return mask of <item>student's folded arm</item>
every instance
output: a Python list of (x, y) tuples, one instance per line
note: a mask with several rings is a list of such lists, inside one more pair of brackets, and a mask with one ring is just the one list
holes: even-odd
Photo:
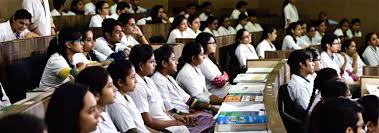
[(179, 126), (179, 124), (177, 120), (162, 120), (151, 117), (150, 113), (148, 112), (145, 112), (141, 113), (141, 115), (144, 121), (145, 125), (154, 129), (157, 130), (163, 129), (171, 126)]

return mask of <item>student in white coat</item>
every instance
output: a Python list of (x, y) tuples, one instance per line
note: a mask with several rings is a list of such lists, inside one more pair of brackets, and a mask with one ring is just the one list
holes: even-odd
[(108, 3), (107, 3), (104, 1), (98, 1), (96, 4), (96, 15), (92, 16), (90, 20), (89, 27), (89, 28), (96, 27), (102, 27), (102, 23), (104, 19), (109, 18), (109, 7)]
[(109, 112), (110, 116), (116, 127), (121, 133), (136, 131), (143, 133), (147, 133), (155, 131), (152, 129), (148, 129), (144, 124), (144, 122), (140, 113), (138, 110), (136, 105), (132, 98), (126, 93), (133, 92), (135, 88), (136, 80), (136, 74), (135, 69), (130, 61), (126, 60), (119, 60), (121, 61), (116, 61), (110, 65), (107, 69), (109, 73), (113, 80), (113, 84), (119, 89), (116, 92), (115, 103), (108, 106), (107, 111)]
[(246, 26), (248, 22), (248, 17), (244, 14), (240, 14), (238, 18), (238, 24), (235, 28), (235, 30), (236, 32), (240, 30), (241, 29), (246, 29)]
[(299, 105), (305, 110), (306, 110), (310, 101), (310, 98), (312, 94), (313, 86), (313, 80), (308, 79), (307, 77), (308, 75), (313, 73), (314, 71), (314, 65), (312, 61), (312, 56), (310, 52), (306, 52), (305, 50), (296, 50), (292, 52), (291, 52), (288, 59), (287, 64), (290, 66), (291, 78), (289, 82), (287, 87), (289, 95), (291, 99), (294, 103)]
[(50, 55), (43, 72), (39, 85), (39, 87), (52, 87), (56, 86), (73, 78), (73, 77), (87, 66), (84, 64), (77, 64), (77, 68), (69, 64), (72, 62), (74, 53), (82, 53), (82, 43), (81, 33), (77, 29), (69, 28), (63, 28), (58, 35), (58, 39), (56, 38), (50, 41), (50, 46), (49, 46), (47, 54)]
[(229, 17), (225, 16), (224, 16), (220, 18), (219, 21), (221, 24), (217, 31), (218, 31), (219, 35), (219, 36), (234, 35), (236, 34), (236, 32), (232, 26), (231, 25), (231, 21)]
[(316, 37), (316, 27), (313, 25), (308, 25), (306, 28), (306, 34), (301, 37), (301, 39), (302, 39), (308, 44), (313, 45), (317, 45), (321, 44), (317, 42)]
[(354, 81), (356, 81), (360, 78), (359, 77), (363, 75), (363, 67), (366, 66), (364, 62), (361, 59), (356, 49), (356, 44), (353, 40), (349, 39), (346, 39), (342, 44), (342, 51), (341, 53), (344, 57), (345, 55), (346, 63), (346, 70), (345, 70), (349, 75), (349, 76), (353, 78)]
[(202, 32), (200, 29), (201, 24), (200, 19), (198, 16), (189, 16), (188, 19), (188, 27), (190, 28), (187, 28), (187, 32), (191, 33), (190, 34), (191, 39), (192, 38), (196, 38), (196, 36)]
[(20, 9), (15, 12), (15, 13), (11, 18), (11, 19), (6, 22), (2, 23), (0, 23), (0, 42), (11, 41), (17, 39), (22, 39), (26, 38), (37, 37), (38, 35), (34, 33), (29, 31), (27, 28), (31, 21), (32, 16), (31, 15), (27, 10), (23, 9)]
[(132, 15), (127, 13), (122, 13), (124, 14), (121, 14), (118, 20), (122, 25), (123, 30), (124, 30), (122, 34), (123, 34), (122, 38), (121, 39), (121, 44), (122, 44), (130, 48), (136, 45), (141, 44), (149, 44), (149, 43), (138, 26), (136, 24), (135, 20)]
[(201, 44), (204, 50), (204, 55), (205, 57), (199, 67), (201, 71), (204, 75), (206, 80), (206, 85), (209, 91), (210, 92), (215, 95), (221, 98), (224, 98), (228, 93), (231, 86), (231, 84), (229, 84), (229, 77), (227, 73), (221, 69), (215, 57), (216, 50), (217, 46), (216, 41), (214, 36), (208, 33), (201, 33), (196, 38), (196, 42)]
[(208, 17), (210, 16), (214, 16), (212, 13), (212, 3), (208, 1), (205, 1), (200, 7), (202, 11), (202, 12), (199, 16), (201, 22), (207, 21)]
[(295, 5), (295, 1), (297, 0), (284, 0), (283, 8), (285, 23), (285, 28), (287, 28), (291, 23), (296, 22), (299, 20), (299, 15), (297, 9)]
[(209, 16), (206, 22), (207, 26), (203, 31), (204, 32), (209, 33), (216, 37), (220, 36), (219, 35), (218, 30), (217, 32), (218, 24), (219, 24), (217, 18), (212, 16)]
[(128, 13), (129, 12), (129, 8), (130, 8), (129, 4), (125, 2), (120, 2), (117, 4), (116, 13), (113, 14), (108, 17), (115, 19), (116, 20), (120, 17), (118, 16), (124, 13)]
[(121, 23), (111, 18), (109, 19), (105, 19), (103, 23), (102, 22), (102, 27), (103, 37), (101, 37), (97, 38), (95, 44), (94, 49), (98, 51), (104, 55), (108, 57), (113, 53), (116, 53), (120, 51), (123, 51), (127, 53), (128, 49), (127, 46), (121, 44), (120, 42), (122, 37), (123, 37)]
[(251, 34), (245, 29), (240, 29), (242, 30), (237, 31), (236, 38), (237, 42), (235, 43), (239, 45), (237, 47), (235, 50), (235, 54), (239, 62), (241, 68), (246, 68), (246, 61), (249, 59), (259, 59), (259, 58), (254, 47), (250, 44), (252, 40), (251, 38)]
[(345, 18), (343, 18), (339, 23), (339, 24), (338, 28), (334, 31), (334, 34), (338, 37), (343, 37), (347, 38), (348, 37), (347, 35), (347, 31), (351, 29), (349, 28), (350, 24), (349, 20)]
[[(191, 114), (195, 116), (198, 122), (197, 126), (189, 128), (190, 132), (204, 132), (210, 129), (214, 122), (213, 117), (210, 113), (201, 111), (206, 109), (210, 109), (214, 113), (218, 111), (218, 109), (214, 107), (210, 104), (202, 102), (194, 97), (192, 97), (188, 94), (180, 87), (172, 76), (169, 75), (175, 74), (177, 70), (177, 60), (176, 60), (173, 48), (169, 45), (163, 45), (163, 46), (155, 50), (154, 53), (157, 64), (156, 71), (152, 77), (163, 99), (166, 110), (169, 110), (169, 112), (179, 114)], [(195, 109), (200, 111), (194, 113), (189, 109)]]
[(244, 1), (238, 1), (236, 5), (236, 9), (233, 10), (230, 17), (232, 19), (238, 19), (238, 18), (241, 13), (246, 15), (247, 16), (248, 16), (247, 9), (248, 3)]
[(28, 10), (29, 14), (30, 12), (32, 16), (31, 22), (34, 24), (31, 27), (30, 31), (31, 31), (41, 36), (55, 35), (55, 26), (54, 24), (50, 13), (49, 2), (48, 0), (23, 0), (22, 5), (23, 9), (24, 9)]
[(358, 37), (362, 37), (361, 28), (360, 30), (361, 26), (361, 22), (360, 19), (356, 18), (355, 18), (351, 20), (351, 26), (350, 28), (346, 33), (348, 37), (349, 38)]
[(53, 5), (54, 9), (50, 12), (51, 14), (51, 16), (71, 16), (76, 14), (74, 13), (66, 10), (65, 7), (67, 1), (65, 0), (53, 0)]
[(246, 29), (250, 32), (262, 32), (263, 30), (263, 29), (259, 23), (257, 21), (257, 15), (254, 11), (254, 13), (251, 13), (250, 17), (249, 15), (249, 20), (247, 24), (246, 25)]
[(198, 66), (203, 63), (204, 57), (204, 51), (200, 43), (190, 42), (185, 45), (183, 49), (183, 52), (179, 60), (179, 61), (178, 69), (179, 71), (176, 78), (177, 83), (188, 93), (193, 97), (195, 97), (201, 100), (201, 101), (209, 103), (215, 105), (213, 104), (220, 105), (223, 101), (223, 99), (217, 96), (210, 93), (206, 85), (206, 81), (205, 77), (202, 73)]
[(96, 108), (100, 113), (102, 118), (97, 125), (96, 130), (90, 133), (100, 133), (104, 132), (111, 133), (119, 133), (113, 122), (107, 109), (106, 110), (107, 107), (115, 102), (115, 93), (117, 89), (113, 84), (113, 81), (109, 74), (103, 67), (99, 66), (92, 66), (94, 67), (89, 67), (80, 72), (75, 79), (75, 83), (82, 84), (88, 86), (91, 93), (93, 93), (97, 101)]
[(136, 87), (134, 91), (128, 93), (136, 104), (138, 110), (141, 114), (145, 124), (149, 127), (157, 130), (166, 129), (172, 132), (179, 132), (188, 133), (189, 131), (186, 126), (190, 126), (195, 123), (193, 123), (193, 116), (185, 116), (173, 114), (169, 114), (165, 108), (163, 100), (157, 87), (152, 79), (147, 76), (152, 75), (154, 71), (156, 65), (152, 47), (149, 45), (137, 45), (132, 48), (130, 53), (129, 58), (135, 67), (136, 73)]
[(171, 44), (176, 42), (176, 38), (193, 38), (189, 32), (187, 30), (188, 26), (187, 25), (187, 19), (182, 15), (176, 17), (171, 25), (170, 35), (169, 36), (167, 40), (167, 43)]
[(262, 35), (261, 42), (257, 45), (256, 49), (259, 59), (264, 59), (265, 57), (265, 51), (276, 51), (275, 45), (272, 43), (276, 40), (277, 36), (277, 32), (275, 28), (271, 26), (268, 26), (264, 28)]
[(76, 15), (84, 15), (84, 5), (82, 0), (74, 0), (73, 2), (72, 0), (71, 7), (71, 8), (69, 12), (70, 12)]
[(296, 50), (305, 48), (309, 46), (304, 40), (300, 38), (302, 29), (300, 24), (296, 22), (294, 22), (290, 24), (287, 29), (287, 34), (284, 39), (283, 42), (282, 46), (282, 50)]
[(84, 14), (87, 15), (95, 15), (96, 13), (96, 7), (94, 3), (97, 3), (96, 0), (91, 0), (91, 1), (85, 4), (84, 9)]
[(379, 64), (379, 42), (378, 37), (376, 33), (368, 33), (365, 38), (366, 40), (366, 44), (368, 44), (368, 45), (362, 55), (362, 56), (364, 60), (368, 66), (378, 66)]
[(114, 3), (110, 8), (110, 13), (111, 15), (116, 14), (117, 14), (117, 7), (118, 3), (123, 2), (123, 3), (127, 3), (129, 8), (127, 9), (130, 10), (130, 3), (129, 5), (130, 1), (128, 0), (113, 0), (113, 4)]
[(143, 0), (130, 0), (130, 6), (131, 8), (129, 9), (129, 13), (135, 14), (136, 13), (147, 13), (147, 9), (140, 6), (140, 2)]
[(327, 28), (326, 21), (325, 21), (320, 20), (316, 22), (316, 31), (317, 29), (315, 36), (316, 45), (317, 44), (321, 44), (321, 41), (323, 36), (326, 32)]

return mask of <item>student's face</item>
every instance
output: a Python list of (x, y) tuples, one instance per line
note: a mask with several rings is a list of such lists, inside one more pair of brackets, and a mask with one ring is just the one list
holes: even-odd
[(246, 11), (247, 10), (247, 6), (242, 6), (239, 10), (241, 11), (239, 12), (243, 12), (242, 13)]
[(340, 49), (341, 42), (340, 39), (335, 39), (333, 43), (331, 44), (327, 44), (328, 49), (333, 53), (337, 53)]
[(248, 23), (248, 19), (247, 18), (242, 20), (241, 19), (240, 23), (243, 27), (244, 26)]
[(354, 41), (353, 40), (348, 48), (347, 48), (345, 52), (349, 55), (351, 56), (352, 55), (357, 52), (356, 49), (356, 45)]
[(130, 35), (131, 34), (136, 33), (138, 31), (138, 27), (137, 26), (134, 18), (132, 18), (128, 20), (128, 22), (124, 27), (125, 33)]
[(211, 30), (217, 30), (218, 24), (218, 20), (214, 20), (209, 27)]
[(212, 7), (210, 6), (207, 7), (206, 6), (204, 10), (203, 10), (205, 14), (210, 14), (212, 11)]
[(162, 9), (161, 7), (158, 11), (158, 17), (161, 18), (162, 18), (163, 14), (165, 14), (163, 7)]
[(20, 33), (26, 29), (28, 28), (26, 27), (28, 27), (30, 23), (29, 19), (16, 19), (18, 20), (13, 19), (12, 27), (17, 31), (15, 32), (19, 32)]
[(188, 25), (187, 24), (187, 20), (185, 19), (184, 18), (180, 24), (179, 23), (178, 29), (181, 31), (185, 31), (187, 29)]
[(296, 36), (301, 36), (302, 32), (302, 28), (301, 25), (297, 25), (295, 29), (293, 30), (292, 31), (293, 35)]
[(208, 42), (207, 47), (207, 51), (208, 53), (206, 54), (211, 54), (216, 52), (217, 45), (214, 38), (212, 36)]
[(195, 15), (197, 11), (196, 7), (194, 5), (193, 7), (189, 7), (187, 10), (188, 14), (191, 15)]
[(308, 59), (307, 58), (305, 66), (303, 66), (304, 69), (307, 74), (311, 74), (314, 73), (314, 63)]
[(301, 34), (302, 36), (306, 34), (306, 30), (307, 26), (308, 25), (304, 24), (301, 26), (301, 31), (302, 29)]
[(141, 64), (141, 68), (140, 70), (146, 75), (151, 75), (153, 74), (155, 69), (156, 63), (154, 55), (152, 55), (152, 57), (145, 63)]
[(321, 59), (320, 58), (322, 57), (318, 56), (317, 57), (313, 59), (314, 67), (314, 71), (316, 71), (316, 72), (322, 69), (322, 62), (320, 61)]
[(343, 24), (341, 28), (342, 31), (347, 31), (349, 28), (349, 24), (350, 23), (347, 22), (343, 23)]
[(257, 23), (257, 17), (255, 16), (251, 16), (250, 19), (251, 22), (253, 23)]
[(199, 30), (201, 23), (200, 24), (200, 20), (201, 19), (198, 18), (194, 19), (194, 20), (191, 25), (191, 29), (195, 30), (195, 31)]
[(325, 23), (326, 22), (322, 22), (319, 26), (319, 30), (318, 28), (319, 32), (324, 33), (326, 32), (327, 27)]
[(363, 125), (364, 125), (363, 116), (362, 118), (362, 113), (359, 112), (358, 115), (357, 129), (357, 133), (365, 133)]
[(107, 105), (114, 103), (115, 95), (116, 90), (117, 92), (117, 88), (114, 86), (112, 78), (109, 75), (108, 80), (106, 84), (102, 90), (102, 95), (101, 93), (100, 99), (102, 102), (102, 104)]
[(198, 66), (196, 65), (200, 65), (203, 61), (204, 57), (205, 59), (204, 52), (204, 51), (202, 47), (201, 48), (201, 53), (200, 54), (193, 57), (192, 56), (192, 61), (193, 65)]
[(273, 32), (268, 34), (268, 36), (271, 41), (272, 42), (276, 40), (277, 36), (277, 32), (275, 29)]
[(226, 17), (223, 22), (223, 26), (226, 28), (228, 28), (231, 24), (231, 22), (229, 17)]
[(109, 15), (109, 5), (106, 3), (104, 3), (101, 10), (100, 9), (100, 14), (104, 16), (107, 15)]
[(100, 116), (100, 112), (97, 110), (96, 105), (97, 104), (96, 101), (95, 96), (90, 92), (88, 90), (84, 97), (83, 102), (83, 106), (81, 110), (80, 109), (79, 123), (81, 132), (90, 132), (96, 130), (98, 119)]
[(308, 32), (308, 36), (313, 37), (315, 37), (316, 33), (316, 29), (313, 27), (311, 27)]
[(113, 29), (109, 40), (113, 43), (120, 43), (121, 39), (123, 35), (122, 36), (122, 31), (123, 31), (120, 25), (115, 25)]
[(241, 42), (244, 44), (250, 44), (252, 40), (251, 39), (251, 35), (248, 31), (244, 31), (243, 36), (241, 38)]
[(83, 51), (83, 41), (80, 39), (77, 40), (68, 42), (67, 41), (67, 46), (66, 44), (67, 48), (68, 48), (74, 53), (82, 53)]
[(76, 6), (77, 10), (81, 12), (84, 11), (84, 5), (82, 1), (79, 1)]
[(376, 34), (373, 34), (370, 39), (369, 43), (371, 44), (369, 45), (377, 46), (379, 42), (378, 38)]
[(134, 67), (132, 67), (129, 71), (129, 75), (128, 75), (125, 77), (124, 77), (122, 81), (118, 81), (122, 83), (118, 85), (121, 87), (118, 89), (123, 89), (123, 91), (128, 92), (133, 92), (135, 88), (135, 85), (137, 82), (135, 78), (136, 72)]
[(178, 60), (177, 62), (176, 57), (174, 53), (172, 53), (168, 61), (165, 61), (166, 65), (165, 67), (171, 72), (169, 73), (173, 73), (177, 72), (177, 68)]
[(84, 38), (83, 43), (84, 43), (83, 48), (83, 52), (88, 52), (92, 50), (94, 46), (93, 34), (92, 31), (89, 31), (84, 34), (86, 34), (86, 38)]
[(359, 31), (360, 29), (361, 24), (359, 23), (356, 23), (352, 24), (352, 30), (355, 31)]

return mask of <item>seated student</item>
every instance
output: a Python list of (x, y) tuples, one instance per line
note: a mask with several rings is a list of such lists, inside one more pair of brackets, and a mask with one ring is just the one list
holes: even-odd
[(217, 113), (218, 109), (210, 104), (201, 101), (195, 97), (191, 96), (182, 89), (171, 75), (177, 72), (177, 62), (175, 54), (173, 48), (169, 45), (164, 45), (153, 52), (157, 62), (156, 71), (152, 77), (153, 80), (157, 86), (160, 91), (162, 97), (164, 101), (165, 107), (169, 112), (182, 114), (186, 114), (191, 113), (190, 109), (194, 109), (201, 110), (208, 109), (212, 111), (213, 113)]
[(236, 5), (236, 9), (233, 10), (230, 17), (232, 19), (238, 19), (240, 14), (241, 14), (241, 13), (246, 15), (247, 16), (248, 16), (247, 9), (248, 3), (244, 1), (238, 1)]
[(146, 13), (147, 11), (148, 10), (140, 6), (140, 2), (143, 0), (130, 0), (130, 3), (129, 4), (131, 8), (129, 9), (129, 13), (135, 14), (136, 13)]
[(48, 104), (46, 113), (45, 117), (45, 121), (48, 127), (48, 132), (53, 133), (74, 133), (83, 132), (87, 133), (90, 132), (95, 131), (100, 118), (100, 114), (96, 106), (97, 102), (95, 96), (90, 92), (88, 87), (82, 85), (69, 83), (66, 83), (61, 85), (55, 90), (50, 99)]
[(109, 19), (105, 19), (102, 23), (102, 27), (103, 37), (101, 37), (97, 38), (95, 44), (94, 49), (98, 51), (104, 55), (108, 57), (113, 53), (117, 53), (120, 51), (128, 52), (127, 51), (127, 46), (120, 43), (122, 36), (123, 38), (122, 31), (121, 23), (111, 18)]
[(65, 16), (76, 15), (72, 12), (65, 11), (64, 6), (67, 1), (65, 0), (53, 0), (53, 5), (54, 9), (51, 12), (51, 16)]
[(182, 15), (183, 15), (187, 18), (189, 18), (189, 16), (198, 16), (197, 9), (198, 11), (198, 5), (195, 3), (190, 3), (186, 5), (186, 9)]
[(202, 11), (202, 12), (199, 16), (201, 22), (207, 21), (208, 17), (210, 16), (214, 16), (212, 13), (212, 3), (207, 1), (205, 2), (200, 6)]
[(196, 42), (201, 44), (204, 50), (204, 57), (203, 62), (199, 65), (200, 71), (204, 74), (206, 82), (206, 86), (209, 91), (210, 92), (215, 95), (221, 98), (224, 98), (228, 93), (231, 86), (228, 81), (229, 81), (229, 77), (227, 73), (220, 68), (222, 67), (219, 66), (214, 54), (216, 53), (217, 46), (216, 41), (214, 36), (208, 33), (200, 33), (196, 38)]
[(210, 16), (209, 16), (206, 22), (207, 23), (207, 27), (202, 31), (208, 33), (209, 33), (216, 37), (220, 36), (217, 30), (218, 26), (218, 21), (216, 17)]
[(71, 65), (72, 60), (74, 54), (83, 52), (82, 40), (80, 31), (76, 29), (72, 28), (64, 28), (59, 32), (58, 37), (50, 41), (50, 45), (46, 53), (50, 56), (47, 62), (43, 72), (42, 77), (39, 84), (39, 87), (52, 87), (56, 86), (73, 78), (72, 76), (76, 76), (77, 73), (84, 69), (86, 65), (82, 63), (76, 65), (76, 67)]
[(136, 72), (134, 67), (130, 61), (126, 60), (120, 60), (113, 63), (109, 65), (107, 69), (109, 73), (113, 80), (113, 84), (119, 89), (116, 93), (115, 103), (108, 106), (107, 111), (109, 112), (110, 116), (116, 127), (121, 133), (128, 132), (135, 130), (145, 133), (149, 132), (153, 129), (147, 129), (145, 125), (141, 115), (137, 109), (135, 103), (131, 97), (127, 93), (134, 91), (136, 82), (135, 79)]
[(296, 22), (294, 22), (290, 24), (287, 29), (287, 34), (284, 39), (282, 45), (282, 50), (296, 50), (305, 48), (309, 46), (304, 40), (300, 38), (301, 36), (301, 27), (300, 23)]
[(128, 13), (130, 9), (129, 0), (112, 0), (114, 4), (110, 7), (110, 13), (111, 15), (116, 14), (117, 14), (117, 6), (119, 2), (122, 2), (128, 4), (128, 8), (129, 6), (128, 11)]
[(312, 81), (306, 77), (309, 75), (314, 73), (314, 65), (312, 61), (312, 56), (310, 52), (306, 52), (305, 50), (296, 50), (292, 52), (291, 52), (288, 59), (287, 63), (290, 67), (291, 76), (291, 80), (288, 83), (288, 91), (292, 101), (301, 106), (305, 110), (307, 109), (312, 93), (313, 85), (313, 81)]
[(311, 47), (309, 47), (305, 49), (306, 51), (311, 53), (312, 57), (312, 60), (314, 64), (314, 73), (308, 76), (312, 76), (310, 77), (309, 78), (313, 77), (314, 78), (316, 77), (318, 72), (322, 69), (323, 69), (323, 66), (321, 61), (321, 57), (319, 52), (318, 49)]
[(135, 67), (136, 73), (136, 86), (134, 91), (128, 93), (133, 100), (136, 104), (138, 110), (141, 114), (145, 124), (149, 127), (158, 130), (166, 129), (172, 132), (188, 133), (189, 131), (185, 125), (189, 126), (193, 124), (193, 117), (189, 116), (176, 115), (174, 114), (169, 115), (166, 111), (162, 97), (158, 91), (157, 87), (151, 78), (147, 76), (153, 74), (156, 65), (153, 53), (153, 48), (149, 45), (137, 45), (132, 48), (130, 53), (129, 58)]
[(297, 9), (295, 5), (296, 1), (294, 0), (284, 0), (283, 3), (283, 12), (285, 24), (285, 25), (284, 29), (285, 28), (287, 29), (291, 23), (297, 22), (299, 19), (299, 14)]
[(313, 89), (312, 94), (310, 98), (310, 100), (306, 110), (306, 111), (309, 115), (313, 109), (318, 102), (321, 101), (321, 91), (323, 88), (326, 81), (330, 81), (337, 80), (339, 79), (338, 75), (339, 76), (335, 70), (331, 68), (323, 68), (317, 72), (317, 76), (314, 79)]
[(79, 63), (83, 63), (89, 65), (97, 65), (106, 66), (110, 64), (111, 62), (110, 60), (106, 60), (107, 58), (108, 57), (99, 52), (93, 49), (94, 47), (94, 43), (92, 30), (87, 29), (82, 32), (83, 48), (83, 52), (74, 54), (71, 64), (75, 66)]
[(305, 21), (301, 20), (298, 21), (298, 22), (301, 26), (301, 37), (305, 35), (307, 31), (306, 32), (307, 27), (307, 23)]
[(338, 28), (334, 31), (334, 34), (338, 37), (342, 37), (340, 36), (344, 37), (347, 37), (347, 31), (351, 29), (349, 29), (350, 24), (349, 20), (345, 18), (343, 18), (339, 23), (339, 24)]
[(327, 14), (325, 13), (327, 12), (321, 11), (320, 11), (318, 15), (318, 20), (327, 22), (325, 23), (327, 26), (330, 25), (334, 25), (338, 24), (338, 22), (328, 18)]
[(22, 39), (26, 38), (37, 37), (38, 35), (34, 33), (29, 31), (27, 28), (28, 26), (31, 22), (31, 15), (27, 10), (23, 9), (20, 9), (15, 12), (15, 13), (11, 18), (11, 19), (6, 22), (0, 23), (0, 42), (11, 41), (17, 39)]
[(96, 15), (92, 16), (90, 20), (89, 27), (89, 28), (96, 27), (102, 27), (102, 23), (104, 19), (109, 18), (109, 7), (107, 2), (103, 1), (98, 1), (96, 4)]
[(42, 0), (38, 1), (32, 0), (22, 0), (22, 8), (28, 11), (32, 15), (31, 22), (32, 23), (30, 27), (29, 25), (29, 30), (41, 36), (45, 36), (56, 35), (56, 31), (54, 23), (50, 13), (50, 5), (44, 3), (49, 3), (49, 1), (47, 0)]
[(355, 18), (351, 20), (351, 25), (350, 29), (346, 32), (348, 38), (358, 37), (362, 37), (362, 34), (360, 30), (361, 24), (361, 23), (360, 19), (356, 18)]
[(97, 101), (96, 107), (95, 107), (100, 113), (102, 119), (101, 119), (97, 125), (96, 130), (90, 133), (98, 133), (105, 132), (114, 133), (118, 133), (117, 129), (112, 121), (108, 112), (106, 109), (109, 105), (114, 103), (115, 99), (115, 93), (117, 89), (113, 84), (112, 78), (109, 75), (107, 71), (103, 68), (99, 66), (92, 66), (94, 67), (89, 67), (85, 69), (77, 75), (77, 78), (75, 79), (75, 83), (81, 84), (85, 85), (89, 87), (89, 91), (94, 95)]
[(128, 13), (129, 9), (130, 8), (128, 3), (124, 2), (120, 2), (117, 4), (116, 13), (115, 13), (108, 17), (115, 19), (116, 20), (120, 17), (118, 16), (124, 13)]
[(364, 133), (364, 123), (362, 115), (363, 108), (353, 101), (349, 99), (341, 98), (331, 99), (321, 104), (316, 105), (316, 106), (310, 117), (308, 129), (308, 133)]
[(190, 28), (187, 28), (187, 32), (189, 32), (190, 36), (190, 38), (196, 38), (196, 36), (202, 32), (200, 29), (201, 24), (200, 19), (198, 16), (191, 16), (187, 17), (188, 19), (188, 27)]
[(73, 0), (71, 4), (71, 11), (68, 11), (74, 13), (76, 15), (84, 15), (84, 8), (83, 1), (81, 0)]
[(356, 49), (356, 44), (353, 40), (349, 39), (346, 39), (342, 44), (342, 51), (345, 53), (342, 53), (346, 61), (346, 68), (345, 70), (355, 81), (358, 80), (359, 76), (362, 76), (363, 74), (363, 66), (365, 66), (365, 64), (361, 59)]
[(193, 38), (189, 32), (188, 33), (187, 26), (187, 19), (182, 15), (176, 17), (171, 25), (170, 32), (168, 39), (167, 38), (167, 43), (171, 44), (176, 42), (176, 38)]
[(203, 62), (204, 56), (204, 50), (200, 44), (198, 43), (193, 42), (186, 44), (183, 49), (183, 52), (179, 60), (178, 69), (179, 71), (176, 77), (176, 80), (179, 85), (188, 93), (193, 97), (195, 97), (199, 99), (203, 102), (209, 103), (215, 105), (220, 105), (223, 101), (223, 99), (209, 92), (207, 87), (206, 86), (206, 82), (205, 77), (202, 73), (198, 66)]
[(248, 17), (244, 14), (240, 14), (238, 18), (238, 24), (235, 28), (235, 31), (239, 31), (241, 29), (246, 29), (246, 26), (248, 22)]
[(364, 109), (362, 113), (363, 119), (366, 126), (366, 133), (375, 133), (379, 132), (379, 127), (378, 123), (379, 117), (379, 98), (375, 95), (366, 95), (368, 96), (361, 97), (357, 102), (362, 105)]
[(156, 58), (157, 64), (157, 70), (152, 77), (162, 97), (166, 110), (169, 110), (169, 112), (179, 114), (193, 114), (197, 118), (198, 126), (193, 127), (189, 128), (190, 132), (205, 132), (210, 130), (215, 123), (212, 115), (206, 112), (200, 112), (192, 113), (191, 109), (196, 109), (200, 110), (207, 109), (211, 109), (214, 113), (218, 111), (218, 109), (207, 103), (200, 101), (194, 97), (192, 97), (183, 90), (176, 82), (174, 78), (169, 75), (172, 74), (176, 74), (176, 69), (177, 63), (173, 49), (170, 45), (165, 45), (154, 51), (154, 54)]
[[(131, 14), (124, 13), (122, 14), (121, 14), (118, 20), (122, 25), (122, 29), (124, 30), (122, 33), (123, 35), (121, 39), (121, 44), (122, 44), (131, 48), (132, 47), (138, 44), (149, 44), (149, 43), (138, 26), (136, 24), (135, 20), (132, 16)], [(138, 38), (136, 38), (132, 37), (134, 36)]]
[(260, 43), (257, 45), (256, 50), (257, 54), (259, 57), (259, 59), (264, 59), (265, 57), (265, 51), (276, 51), (275, 45), (272, 43), (276, 40), (277, 36), (277, 32), (275, 28), (271, 26), (268, 26), (264, 28), (261, 39)]
[(94, 3), (98, 3), (96, 1), (98, 0), (90, 0), (90, 2), (86, 3), (84, 7), (84, 14), (87, 15), (95, 15), (97, 11), (96, 12), (96, 7)]
[(326, 32), (327, 27), (326, 22), (327, 21), (317, 21), (316, 24), (317, 28), (316, 26), (316, 31), (317, 29), (315, 36), (316, 44), (321, 44), (322, 37), (323, 37)]
[(164, 9), (163, 5), (156, 5), (152, 7), (151, 11), (149, 11), (149, 16), (147, 18), (143, 18), (137, 21), (137, 25), (154, 24), (171, 23), (170, 18), (165, 12)]
[(364, 51), (362, 55), (362, 56), (364, 60), (368, 66), (378, 66), (379, 64), (379, 42), (378, 37), (376, 33), (370, 32), (372, 33), (368, 33), (365, 37), (365, 43), (368, 45)]
[(308, 44), (313, 45), (317, 45), (321, 44), (317, 42), (316, 37), (316, 27), (313, 25), (308, 25), (306, 29), (306, 34), (301, 37), (301, 39), (305, 41)]
[[(3, 133), (16, 133), (14, 132), (21, 133), (47, 133), (47, 128), (43, 120), (31, 114), (25, 113), (12, 113), (14, 114), (9, 114), (5, 116), (2, 116), (0, 120), (0, 129), (2, 132)], [(22, 125), (22, 128), (20, 128), (20, 125)]]
[(232, 35), (236, 34), (236, 32), (232, 26), (231, 27), (231, 22), (230, 18), (226, 16), (222, 16), (219, 20), (219, 21), (221, 24), (217, 31), (218, 31), (220, 37), (221, 36)]
[(257, 21), (257, 17), (255, 12), (254, 12), (249, 16), (249, 20), (247, 24), (246, 25), (246, 29), (250, 32), (262, 32), (263, 30), (263, 29), (259, 23)]
[(321, 44), (321, 47), (323, 51), (321, 54), (321, 61), (323, 65), (323, 68), (325, 68), (329, 67), (335, 69), (342, 79), (346, 81), (347, 82), (351, 83), (353, 80), (346, 72), (345, 74), (345, 69), (343, 66), (345, 61), (342, 62), (341, 59), (337, 53), (340, 49), (340, 45), (341, 43), (339, 38), (337, 38), (337, 36), (333, 34), (327, 34), (323, 36)]
[(10, 100), (6, 94), (5, 90), (4, 92), (4, 87), (3, 89), (1, 82), (0, 84), (0, 90), (1, 88), (0, 93), (0, 110), (6, 107), (11, 105)]
[(241, 68), (246, 68), (246, 60), (251, 59), (259, 59), (259, 58), (254, 47), (250, 44), (252, 40), (251, 38), (251, 34), (245, 29), (240, 29), (242, 30), (237, 31), (236, 38), (236, 44), (238, 44), (238, 46), (235, 50), (235, 54), (239, 62)]

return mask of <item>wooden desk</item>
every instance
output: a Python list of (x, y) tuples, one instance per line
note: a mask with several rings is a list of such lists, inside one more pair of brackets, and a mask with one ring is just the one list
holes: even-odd
[(278, 50), (276, 51), (265, 51), (265, 59), (288, 59), (289, 55), (292, 51), (282, 51)]
[(70, 27), (81, 28), (88, 27), (89, 25), (90, 20), (92, 16), (93, 15), (76, 15), (74, 16), (54, 16), (53, 19), (57, 29), (60, 30), (65, 27)]

